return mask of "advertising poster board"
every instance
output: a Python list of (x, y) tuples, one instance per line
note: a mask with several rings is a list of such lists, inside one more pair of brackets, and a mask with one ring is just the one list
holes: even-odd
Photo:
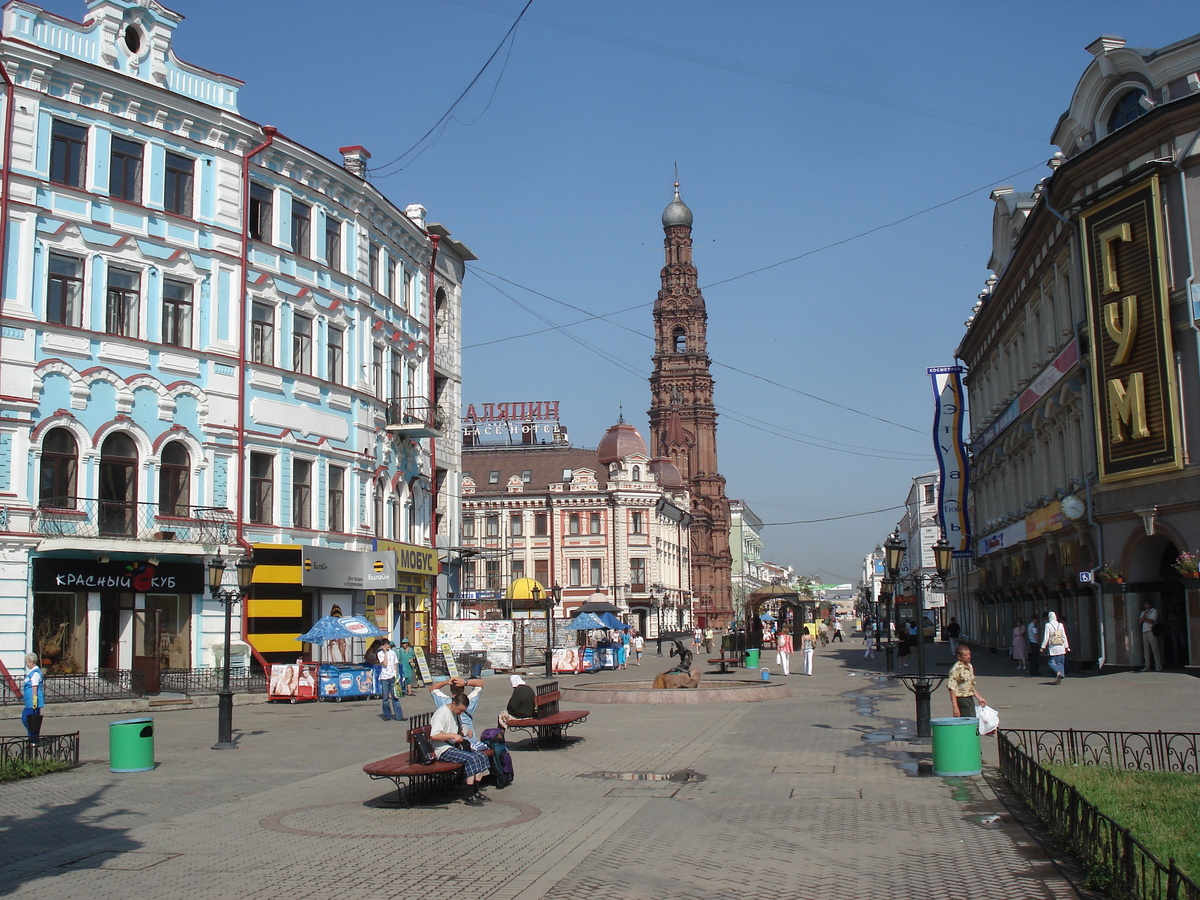
[(511, 670), (514, 666), (513, 657), (514, 625), (512, 620), (453, 619), (439, 621), (439, 638), (452, 649), (452, 654), (465, 652), (486, 654), (488, 667), (498, 670)]

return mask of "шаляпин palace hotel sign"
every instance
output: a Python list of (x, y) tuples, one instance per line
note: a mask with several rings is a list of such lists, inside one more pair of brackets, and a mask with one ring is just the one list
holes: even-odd
[(1162, 253), (1161, 204), (1157, 179), (1151, 179), (1082, 214), (1081, 230), (1091, 341), (1091, 359), (1100, 480), (1110, 481), (1181, 468), (1181, 452), (1172, 358), (1172, 342)]

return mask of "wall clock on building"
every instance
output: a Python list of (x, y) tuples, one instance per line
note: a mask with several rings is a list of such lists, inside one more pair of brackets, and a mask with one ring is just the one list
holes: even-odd
[(1062, 499), (1060, 506), (1064, 516), (1072, 520), (1077, 520), (1083, 517), (1086, 511), (1086, 507), (1083, 501), (1078, 497), (1074, 495), (1068, 495)]

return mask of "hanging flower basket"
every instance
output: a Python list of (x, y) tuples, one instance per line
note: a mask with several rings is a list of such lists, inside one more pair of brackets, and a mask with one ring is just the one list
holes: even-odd
[(1200, 554), (1189, 551), (1184, 551), (1178, 557), (1172, 566), (1178, 574), (1184, 578), (1200, 578)]
[(1102, 583), (1113, 584), (1124, 583), (1124, 574), (1113, 564), (1105, 564), (1097, 569), (1096, 576)]

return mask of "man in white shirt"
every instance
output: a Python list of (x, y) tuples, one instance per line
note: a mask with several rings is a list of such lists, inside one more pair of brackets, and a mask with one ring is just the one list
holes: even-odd
[(432, 715), (430, 725), (430, 739), (433, 744), (435, 754), (439, 760), (463, 763), (464, 777), (469, 793), (464, 803), (474, 806), (482, 805), (487, 799), (481, 792), (478, 784), (491, 768), (488, 757), (471, 749), (469, 740), (464, 738), (461, 716), (468, 708), (468, 698), (460, 692), (453, 695), (449, 703), (439, 707)]
[(1026, 634), (1029, 650), (1028, 669), (1030, 677), (1039, 677), (1040, 647), (1040, 634), (1038, 617), (1035, 612), (1030, 618), (1026, 626)]
[[(449, 705), (456, 694), (463, 693), (467, 698), (467, 706), (460, 715), (463, 736), (475, 742), (476, 735), (473, 729), (473, 717), (477, 709), (484, 683), (482, 678), (463, 679), (460, 675), (430, 685), (431, 696), (436, 708), (441, 708)], [(449, 687), (449, 692), (442, 689)]]
[(1142, 672), (1148, 672), (1153, 662), (1153, 666), (1156, 671), (1162, 671), (1162, 651), (1159, 637), (1154, 631), (1155, 627), (1159, 620), (1159, 614), (1149, 598), (1143, 599), (1142, 610), (1140, 617), (1143, 654), (1143, 663)]
[(378, 652), (378, 656), (381, 666), (379, 679), (380, 691), (382, 698), (382, 720), (387, 721), (392, 720), (403, 721), (404, 717), (395, 691), (399, 667), (399, 659), (392, 643), (385, 639)]

